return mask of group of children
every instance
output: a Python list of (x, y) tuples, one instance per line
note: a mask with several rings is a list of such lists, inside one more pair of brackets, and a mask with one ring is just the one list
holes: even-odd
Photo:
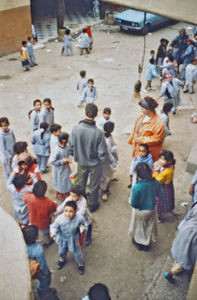
[[(82, 29), (82, 33), (75, 39), (71, 36), (71, 30), (67, 28), (66, 30), (65, 28), (65, 34), (63, 40), (63, 45), (61, 53), (63, 55), (65, 51), (65, 55), (68, 56), (72, 56), (73, 54), (72, 42), (74, 41), (78, 41), (79, 43), (80, 55), (83, 55), (83, 51), (85, 50), (87, 55), (88, 54), (89, 54), (92, 49), (93, 41), (93, 39), (90, 25), (86, 26), (88, 27)], [(70, 51), (70, 55), (69, 53)]]
[[(163, 38), (160, 40), (160, 44), (155, 59), (155, 51), (153, 50), (150, 51), (149, 64), (147, 68), (147, 74), (146, 76), (147, 82), (144, 90), (146, 94), (149, 90), (153, 90), (152, 85), (152, 79), (156, 78), (160, 78), (161, 82), (162, 82), (159, 97), (157, 100), (161, 97), (164, 97), (164, 103), (170, 103), (173, 105), (172, 110), (173, 114), (176, 114), (176, 110), (177, 106), (182, 105), (180, 97), (180, 87), (182, 87), (184, 93), (194, 93), (194, 85), (197, 79), (197, 69), (196, 44), (197, 46), (196, 40), (191, 40), (185, 33), (185, 29), (179, 32), (184, 32), (185, 40), (185, 44), (184, 49), (178, 38), (174, 39), (168, 49), (167, 47), (169, 43), (168, 39)], [(179, 68), (182, 64), (182, 70), (179, 75)]]

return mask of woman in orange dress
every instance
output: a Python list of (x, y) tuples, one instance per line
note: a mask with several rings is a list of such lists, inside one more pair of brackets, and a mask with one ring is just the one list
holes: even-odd
[(152, 97), (147, 96), (140, 100), (139, 104), (141, 107), (141, 115), (137, 119), (132, 133), (129, 139), (128, 143), (132, 145), (132, 155), (134, 156), (138, 154), (138, 149), (140, 144), (147, 144), (149, 147), (149, 151), (151, 154), (154, 161), (158, 160), (160, 153), (162, 149), (162, 144), (164, 140), (165, 134), (164, 125), (162, 120), (157, 114), (155, 110), (158, 104)]

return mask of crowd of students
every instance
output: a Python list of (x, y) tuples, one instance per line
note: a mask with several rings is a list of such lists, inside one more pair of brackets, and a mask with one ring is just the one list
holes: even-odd
[[(40, 282), (37, 288), (40, 298), (44, 297), (50, 286), (51, 276), (44, 254), (43, 247), (37, 242), (38, 232), (41, 236), (43, 245), (48, 247), (55, 240), (59, 248), (58, 252), (59, 258), (57, 265), (58, 270), (64, 267), (68, 251), (72, 252), (80, 275), (85, 274), (85, 269), (82, 249), (83, 245), (88, 246), (92, 240), (92, 229), (91, 212), (95, 212), (99, 208), (100, 200), (107, 201), (110, 191), (110, 181), (118, 181), (114, 176), (118, 161), (118, 150), (112, 135), (115, 125), (111, 118), (111, 108), (105, 107), (103, 111), (103, 115), (96, 124), (98, 109), (94, 102), (98, 99), (97, 90), (92, 79), (86, 80), (86, 71), (82, 70), (77, 85), (79, 92), (79, 100), (76, 107), (85, 106), (85, 118), (74, 127), (70, 135), (62, 130), (62, 126), (55, 123), (54, 112), (51, 99), (47, 98), (42, 101), (37, 98), (33, 103), (33, 109), (28, 113), (31, 127), (31, 141), (36, 159), (28, 152), (28, 145), (26, 141), (16, 141), (13, 130), (9, 128), (9, 120), (5, 117), (0, 118), (0, 148), (7, 187), (13, 198), (14, 217), (18, 222), (22, 229), (27, 248), (29, 258), (35, 260), (40, 264), (35, 276)], [(176, 114), (176, 108), (180, 103), (179, 86), (184, 86), (184, 92), (193, 92), (193, 86), (197, 75), (196, 68), (195, 47), (182, 28), (179, 35), (171, 44), (171, 48), (167, 49), (168, 40), (162, 39), (155, 59), (155, 53), (152, 49), (147, 77), (146, 92), (152, 88), (151, 82), (153, 78), (162, 76), (162, 85), (159, 97), (164, 96), (164, 105), (160, 115), (156, 113), (157, 103), (152, 97), (147, 96), (140, 99), (141, 115), (137, 120), (129, 141), (133, 148), (132, 156), (133, 160), (130, 170), (131, 188), (130, 203), (132, 207), (132, 213), (129, 231), (132, 235), (133, 244), (139, 251), (148, 251), (156, 236), (157, 222), (163, 222), (165, 214), (171, 212), (175, 207), (175, 202), (173, 181), (175, 161), (173, 153), (162, 148), (165, 136), (171, 135), (168, 114), (172, 108)], [(163, 275), (172, 283), (173, 277), (179, 270), (193, 268), (196, 257), (195, 253), (184, 252), (184, 259), (180, 260), (180, 248), (175, 245), (172, 249), (172, 255), (177, 261), (176, 272), (170, 271)], [(52, 165), (52, 184), (57, 200), (63, 202), (58, 206), (57, 202), (46, 197), (47, 183), (40, 178), (49, 171), (48, 164)], [(189, 192), (193, 195), (193, 204), (184, 222), (188, 224), (196, 221), (196, 191), (197, 181), (196, 173)], [(77, 178), (73, 184), (71, 180), (71, 166), (73, 158), (77, 164)], [(71, 42), (70, 33), (67, 29), (63, 49), (68, 55), (68, 49), (72, 52), (72, 48), (67, 44)], [(28, 53), (32, 66), (36, 64), (34, 53)], [(177, 78), (182, 63), (181, 79), (185, 78), (185, 84)], [(24, 59), (26, 46), (24, 42), (21, 51)], [(182, 224), (181, 228), (190, 231), (190, 226)], [(180, 263), (187, 258), (187, 265)], [(89, 193), (86, 188), (89, 177)], [(191, 47), (193, 55), (187, 54)], [(24, 62), (25, 69), (30, 67)], [(178, 236), (183, 234), (180, 228)], [(108, 291), (104, 289), (107, 296)]]

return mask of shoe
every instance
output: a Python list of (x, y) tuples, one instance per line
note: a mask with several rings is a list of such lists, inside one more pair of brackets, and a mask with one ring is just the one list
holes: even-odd
[(57, 268), (58, 270), (62, 269), (65, 264), (66, 264), (66, 259), (65, 261), (59, 260), (57, 263)]
[(143, 91), (144, 93), (148, 93), (148, 90), (144, 89)]
[(171, 274), (168, 273), (170, 272), (164, 272), (163, 275), (163, 277), (169, 281), (169, 282), (174, 284), (175, 282), (175, 280)]
[(90, 238), (86, 240), (85, 241), (84, 243), (85, 247), (86, 247), (90, 245), (92, 241), (92, 239)]
[(113, 178), (112, 181), (117, 182), (118, 180), (118, 178)]
[(164, 221), (164, 220), (160, 218), (160, 219), (157, 220), (157, 223), (163, 223)]
[(144, 250), (144, 246), (142, 245), (137, 243), (133, 237), (132, 240), (132, 241), (137, 250), (142, 251)]
[(78, 271), (80, 275), (83, 275), (85, 272), (85, 266), (84, 265), (82, 266), (78, 266)]
[(132, 183), (131, 182), (128, 186), (128, 188), (131, 188), (132, 187)]
[(174, 116), (176, 114), (176, 110), (172, 112)]
[(108, 197), (106, 193), (102, 195), (102, 199), (105, 203), (108, 199)]
[(94, 206), (89, 208), (90, 212), (94, 212), (99, 208), (100, 204), (98, 202), (98, 204)]
[(47, 242), (43, 243), (44, 248), (45, 247), (49, 247), (52, 243), (53, 245), (54, 240), (52, 238), (48, 241), (50, 242)]

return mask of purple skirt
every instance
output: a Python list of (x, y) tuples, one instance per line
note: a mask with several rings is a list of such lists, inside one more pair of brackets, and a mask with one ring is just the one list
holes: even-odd
[(163, 197), (159, 199), (156, 199), (157, 207), (157, 211), (159, 215), (171, 212), (175, 207), (174, 189), (173, 182), (169, 183), (171, 184), (161, 184), (163, 193)]

